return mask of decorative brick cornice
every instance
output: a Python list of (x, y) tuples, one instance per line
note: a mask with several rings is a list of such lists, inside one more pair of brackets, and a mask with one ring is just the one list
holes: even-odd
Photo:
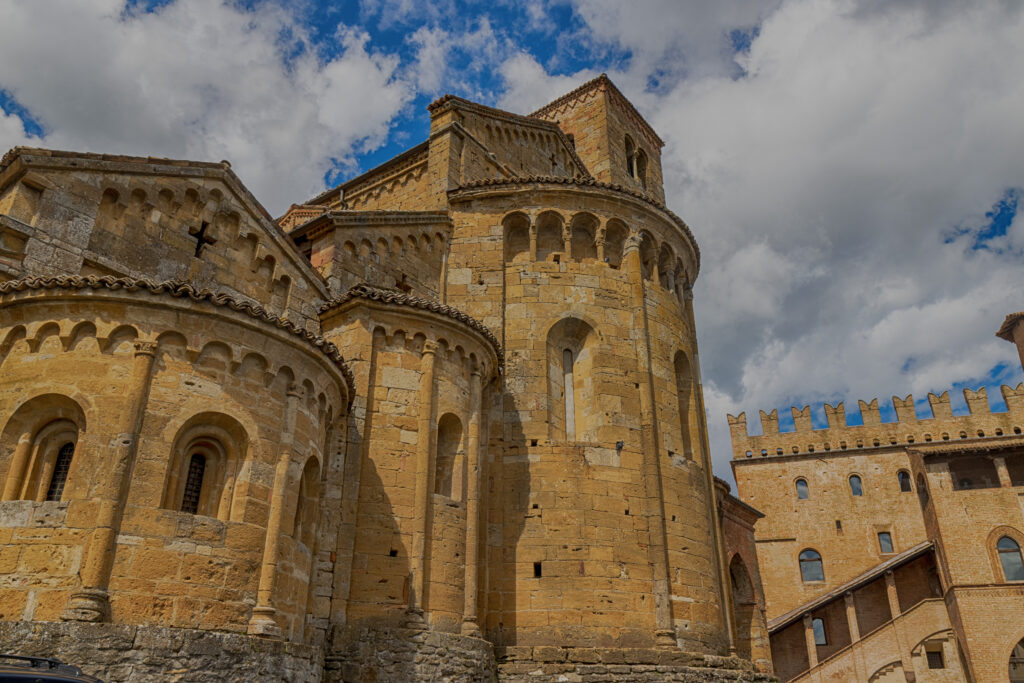
[(500, 343), (493, 333), (483, 324), (460, 310), (434, 300), (412, 296), (397, 290), (383, 289), (363, 283), (354, 286), (340, 296), (329, 301), (320, 307), (319, 312), (322, 315), (330, 310), (357, 299), (362, 299), (391, 305), (406, 306), (435, 313), (452, 319), (468, 327), (486, 339), (493, 349), (497, 357), (500, 369), (503, 365), (504, 358)]
[(484, 179), (472, 181), (448, 191), (449, 196), (457, 195), (461, 192), (474, 189), (492, 187), (537, 184), (556, 184), (583, 187), (591, 187), (629, 196), (640, 200), (652, 206), (669, 216), (683, 232), (689, 240), (693, 249), (695, 257), (695, 264), (698, 270), (700, 265), (700, 251), (693, 233), (682, 219), (663, 204), (644, 194), (618, 184), (609, 183), (592, 179), (587, 179), (547, 176), (520, 176), (522, 177)]
[(360, 184), (366, 184), (374, 177), (386, 172), (396, 176), (410, 167), (426, 162), (428, 150), (428, 142), (424, 141), (373, 168), (334, 187), (325, 191), (304, 203), (313, 205), (328, 204), (337, 196), (343, 203), (346, 191), (358, 192)]
[(206, 289), (199, 289), (188, 283), (177, 281), (155, 282), (143, 279), (85, 276), (56, 276), (52, 277), (31, 277), (0, 283), (0, 295), (31, 291), (71, 290), (75, 291), (102, 290), (133, 292), (145, 292), (150, 294), (189, 299), (231, 309), (295, 335), (327, 356), (341, 372), (345, 379), (351, 401), (354, 389), (354, 377), (336, 346), (322, 337), (301, 328), (294, 323), (271, 313), (258, 304), (242, 301), (224, 293), (216, 293)]
[[(513, 126), (524, 126), (532, 128), (538, 128), (553, 134), (557, 137), (577, 167), (583, 177), (590, 179), (592, 176), (563, 130), (556, 122), (518, 114), (473, 102), (460, 97), (446, 94), (427, 106), (432, 116), (439, 112), (452, 107), (456, 107), (470, 111), (480, 116), (506, 123)], [(460, 130), (463, 134), (470, 134), (463, 127), (459, 126)], [(486, 149), (484, 144), (477, 142)]]

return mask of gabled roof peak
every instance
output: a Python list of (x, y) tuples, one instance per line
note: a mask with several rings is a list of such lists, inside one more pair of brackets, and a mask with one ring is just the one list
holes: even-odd
[(617, 87), (605, 73), (601, 74), (566, 94), (545, 105), (528, 116), (532, 118), (544, 118), (558, 108), (573, 101), (594, 90), (605, 90), (611, 98), (617, 102), (646, 134), (650, 136), (658, 147), (664, 146), (664, 142), (629, 100)]

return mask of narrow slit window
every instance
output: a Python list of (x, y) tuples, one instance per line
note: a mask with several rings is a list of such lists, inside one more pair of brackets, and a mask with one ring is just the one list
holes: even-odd
[(534, 578), (542, 578), (542, 562), (533, 562), (533, 572)]
[(565, 349), (563, 352), (563, 385), (565, 420), (565, 427), (566, 441), (575, 441), (576, 437), (575, 412), (574, 389), (574, 375), (573, 370), (574, 358), (571, 350)]
[(55, 462), (52, 476), (47, 491), (45, 501), (60, 501), (62, 497), (70, 467), (74, 451), (74, 444), (69, 442), (65, 444), (60, 448)]
[(890, 554), (894, 552), (891, 536), (890, 532), (879, 532), (878, 537), (880, 552), (884, 554)]
[(206, 464), (206, 459), (203, 455), (196, 453), (191, 456), (188, 469), (181, 507), (181, 511), (190, 514), (198, 514), (199, 504)]

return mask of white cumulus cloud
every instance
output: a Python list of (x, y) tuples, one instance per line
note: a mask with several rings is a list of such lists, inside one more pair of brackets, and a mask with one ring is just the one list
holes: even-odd
[[(946, 390), (955, 382), (981, 382), (997, 364), (1018, 365), (1015, 347), (992, 336), (1006, 313), (1024, 308), (1024, 220), (1019, 215), (1005, 235), (977, 244), (988, 211), (1013, 188), (1024, 188), (1024, 132), (1019, 113), (1024, 110), (1024, 16), (1013, 3), (937, 4), (803, 0), (757, 3), (625, 3), (597, 0), (576, 7), (598, 39), (611, 42), (630, 57), (609, 73), (667, 142), (663, 155), (668, 203), (693, 229), (702, 249), (702, 271), (694, 292), (712, 447), (718, 474), (727, 477), (731, 448), (724, 414), (746, 411), (753, 431), (758, 431), (757, 409), (789, 408), (789, 401), (847, 400), (849, 412), (856, 412), (856, 399)], [(549, 76), (537, 61), (523, 55), (507, 61), (501, 71), (510, 84), (506, 99), (567, 90), (565, 76)], [(749, 50), (732, 51), (734, 29), (750, 36)]]
[(247, 11), (228, 1), (178, 0), (151, 13), (127, 12), (122, 1), (104, 0), (4, 2), (0, 27), (0, 84), (44, 126), (45, 138), (33, 141), (7, 119), (0, 123), (0, 148), (26, 143), (77, 150), (232, 161), (234, 170), (274, 213), (323, 189), (323, 176), (335, 160), (344, 164), (356, 152), (384, 141), (391, 121), (413, 95), (412, 86), (398, 74), (398, 58), (370, 51), (365, 33), (341, 26), (336, 36), (337, 56), (324, 58), (308, 44), (304, 29), (288, 11), (268, 2)]

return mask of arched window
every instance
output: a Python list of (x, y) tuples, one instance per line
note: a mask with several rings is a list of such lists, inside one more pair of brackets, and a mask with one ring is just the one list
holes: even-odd
[(565, 426), (565, 441), (576, 441), (575, 412), (574, 398), (575, 392), (575, 386), (573, 366), (574, 362), (573, 353), (571, 349), (564, 349), (562, 356), (563, 383)]
[(548, 261), (551, 256), (564, 253), (563, 224), (561, 216), (554, 212), (549, 211), (539, 215), (536, 221), (536, 261)]
[(608, 221), (606, 226), (604, 240), (605, 240), (604, 253), (605, 262), (613, 269), (618, 269), (621, 265), (623, 254), (624, 245), (629, 233), (628, 228), (620, 221), (613, 219)]
[(901, 492), (912, 492), (912, 487), (910, 475), (906, 471), (902, 470), (898, 472), (898, 479), (899, 487)]
[(642, 188), (646, 189), (647, 161), (646, 155), (642, 150), (638, 150), (636, 154), (635, 167), (635, 178)]
[(808, 499), (809, 494), (809, 490), (808, 485), (805, 479), (801, 478), (797, 479), (795, 485), (798, 498), (802, 500)]
[(596, 217), (586, 212), (574, 215), (571, 222), (571, 257), (573, 261), (581, 262), (586, 259), (592, 260), (597, 258), (596, 237), (599, 223)]
[(636, 178), (636, 171), (635, 160), (636, 150), (635, 145), (631, 137), (627, 135), (625, 138), (625, 150), (627, 175), (632, 178)]
[(1007, 536), (1002, 536), (997, 543), (997, 549), (1005, 580), (1008, 581), (1024, 581), (1024, 561), (1022, 561), (1021, 549), (1017, 542), (1013, 539)]
[(648, 280), (652, 280), (657, 266), (657, 257), (655, 241), (652, 235), (645, 230), (640, 233), (641, 237), (639, 252), (642, 267), (643, 277)]
[(863, 496), (863, 491), (861, 478), (857, 475), (851, 475), (849, 478), (849, 483), (852, 496)]
[(199, 453), (193, 453), (190, 459), (180, 509), (184, 513), (197, 514), (206, 466), (206, 457)]
[(692, 459), (694, 451), (692, 435), (696, 432), (696, 416), (692, 408), (695, 403), (691, 400), (694, 387), (693, 372), (688, 358), (684, 352), (681, 350), (676, 353), (674, 361), (680, 431), (681, 449), (685, 457)]
[[(66, 396), (55, 394), (45, 394), (30, 399), (12, 412), (3, 416), (4, 425), (0, 437), (0, 452), (6, 453), (6, 476), (0, 480), (3, 500), (60, 501), (66, 492), (70, 497), (85, 493), (74, 487), (75, 472), (82, 467), (75, 455), (80, 434), (86, 429), (85, 416), (78, 404)], [(45, 344), (57, 344), (57, 337), (49, 337)], [(72, 462), (77, 463), (72, 470)]]
[(434, 493), (451, 498), (462, 498), (458, 494), (461, 490), (461, 467), (460, 456), (463, 429), (460, 419), (452, 413), (446, 413), (439, 419), (437, 431), (437, 448), (435, 482)]
[(319, 467), (316, 458), (310, 457), (305, 466), (299, 482), (298, 493), (293, 529), (293, 537), (308, 548), (312, 549), (315, 533), (319, 492)]
[(506, 263), (528, 261), (530, 257), (530, 227), (529, 220), (524, 214), (517, 213), (507, 216), (503, 221), (505, 243), (504, 247)]
[(757, 604), (749, 574), (740, 555), (736, 554), (730, 562), (729, 571), (731, 581), (737, 638), (737, 654), (747, 660), (751, 659), (751, 644), (759, 634), (759, 629), (755, 631), (755, 616), (758, 612)]
[(821, 555), (816, 551), (812, 549), (806, 549), (799, 554), (799, 562), (802, 580), (804, 582), (824, 581), (823, 565)]
[(213, 517), (227, 522), (244, 513), (241, 505), (235, 509), (234, 500), (235, 479), (244, 460), (249, 438), (244, 429), (234, 418), (218, 413), (207, 412), (197, 414), (185, 422), (179, 430), (173, 445), (166, 475), (166, 482), (161, 501), (162, 508), (190, 514)]
[(604, 415), (596, 398), (600, 393), (599, 378), (595, 378), (593, 367), (598, 345), (598, 336), (589, 324), (577, 318), (563, 318), (551, 327), (547, 335), (548, 429), (548, 438), (553, 442), (594, 442), (599, 440), (598, 432), (605, 424)]
[(60, 501), (62, 496), (69, 471), (75, 447), (74, 443), (69, 442), (62, 445), (59, 451), (55, 462), (52, 476), (48, 488), (45, 499), (47, 501)]
[(1016, 644), (1011, 653), (1009, 660), (1009, 679), (1010, 683), (1024, 683), (1024, 638)]

